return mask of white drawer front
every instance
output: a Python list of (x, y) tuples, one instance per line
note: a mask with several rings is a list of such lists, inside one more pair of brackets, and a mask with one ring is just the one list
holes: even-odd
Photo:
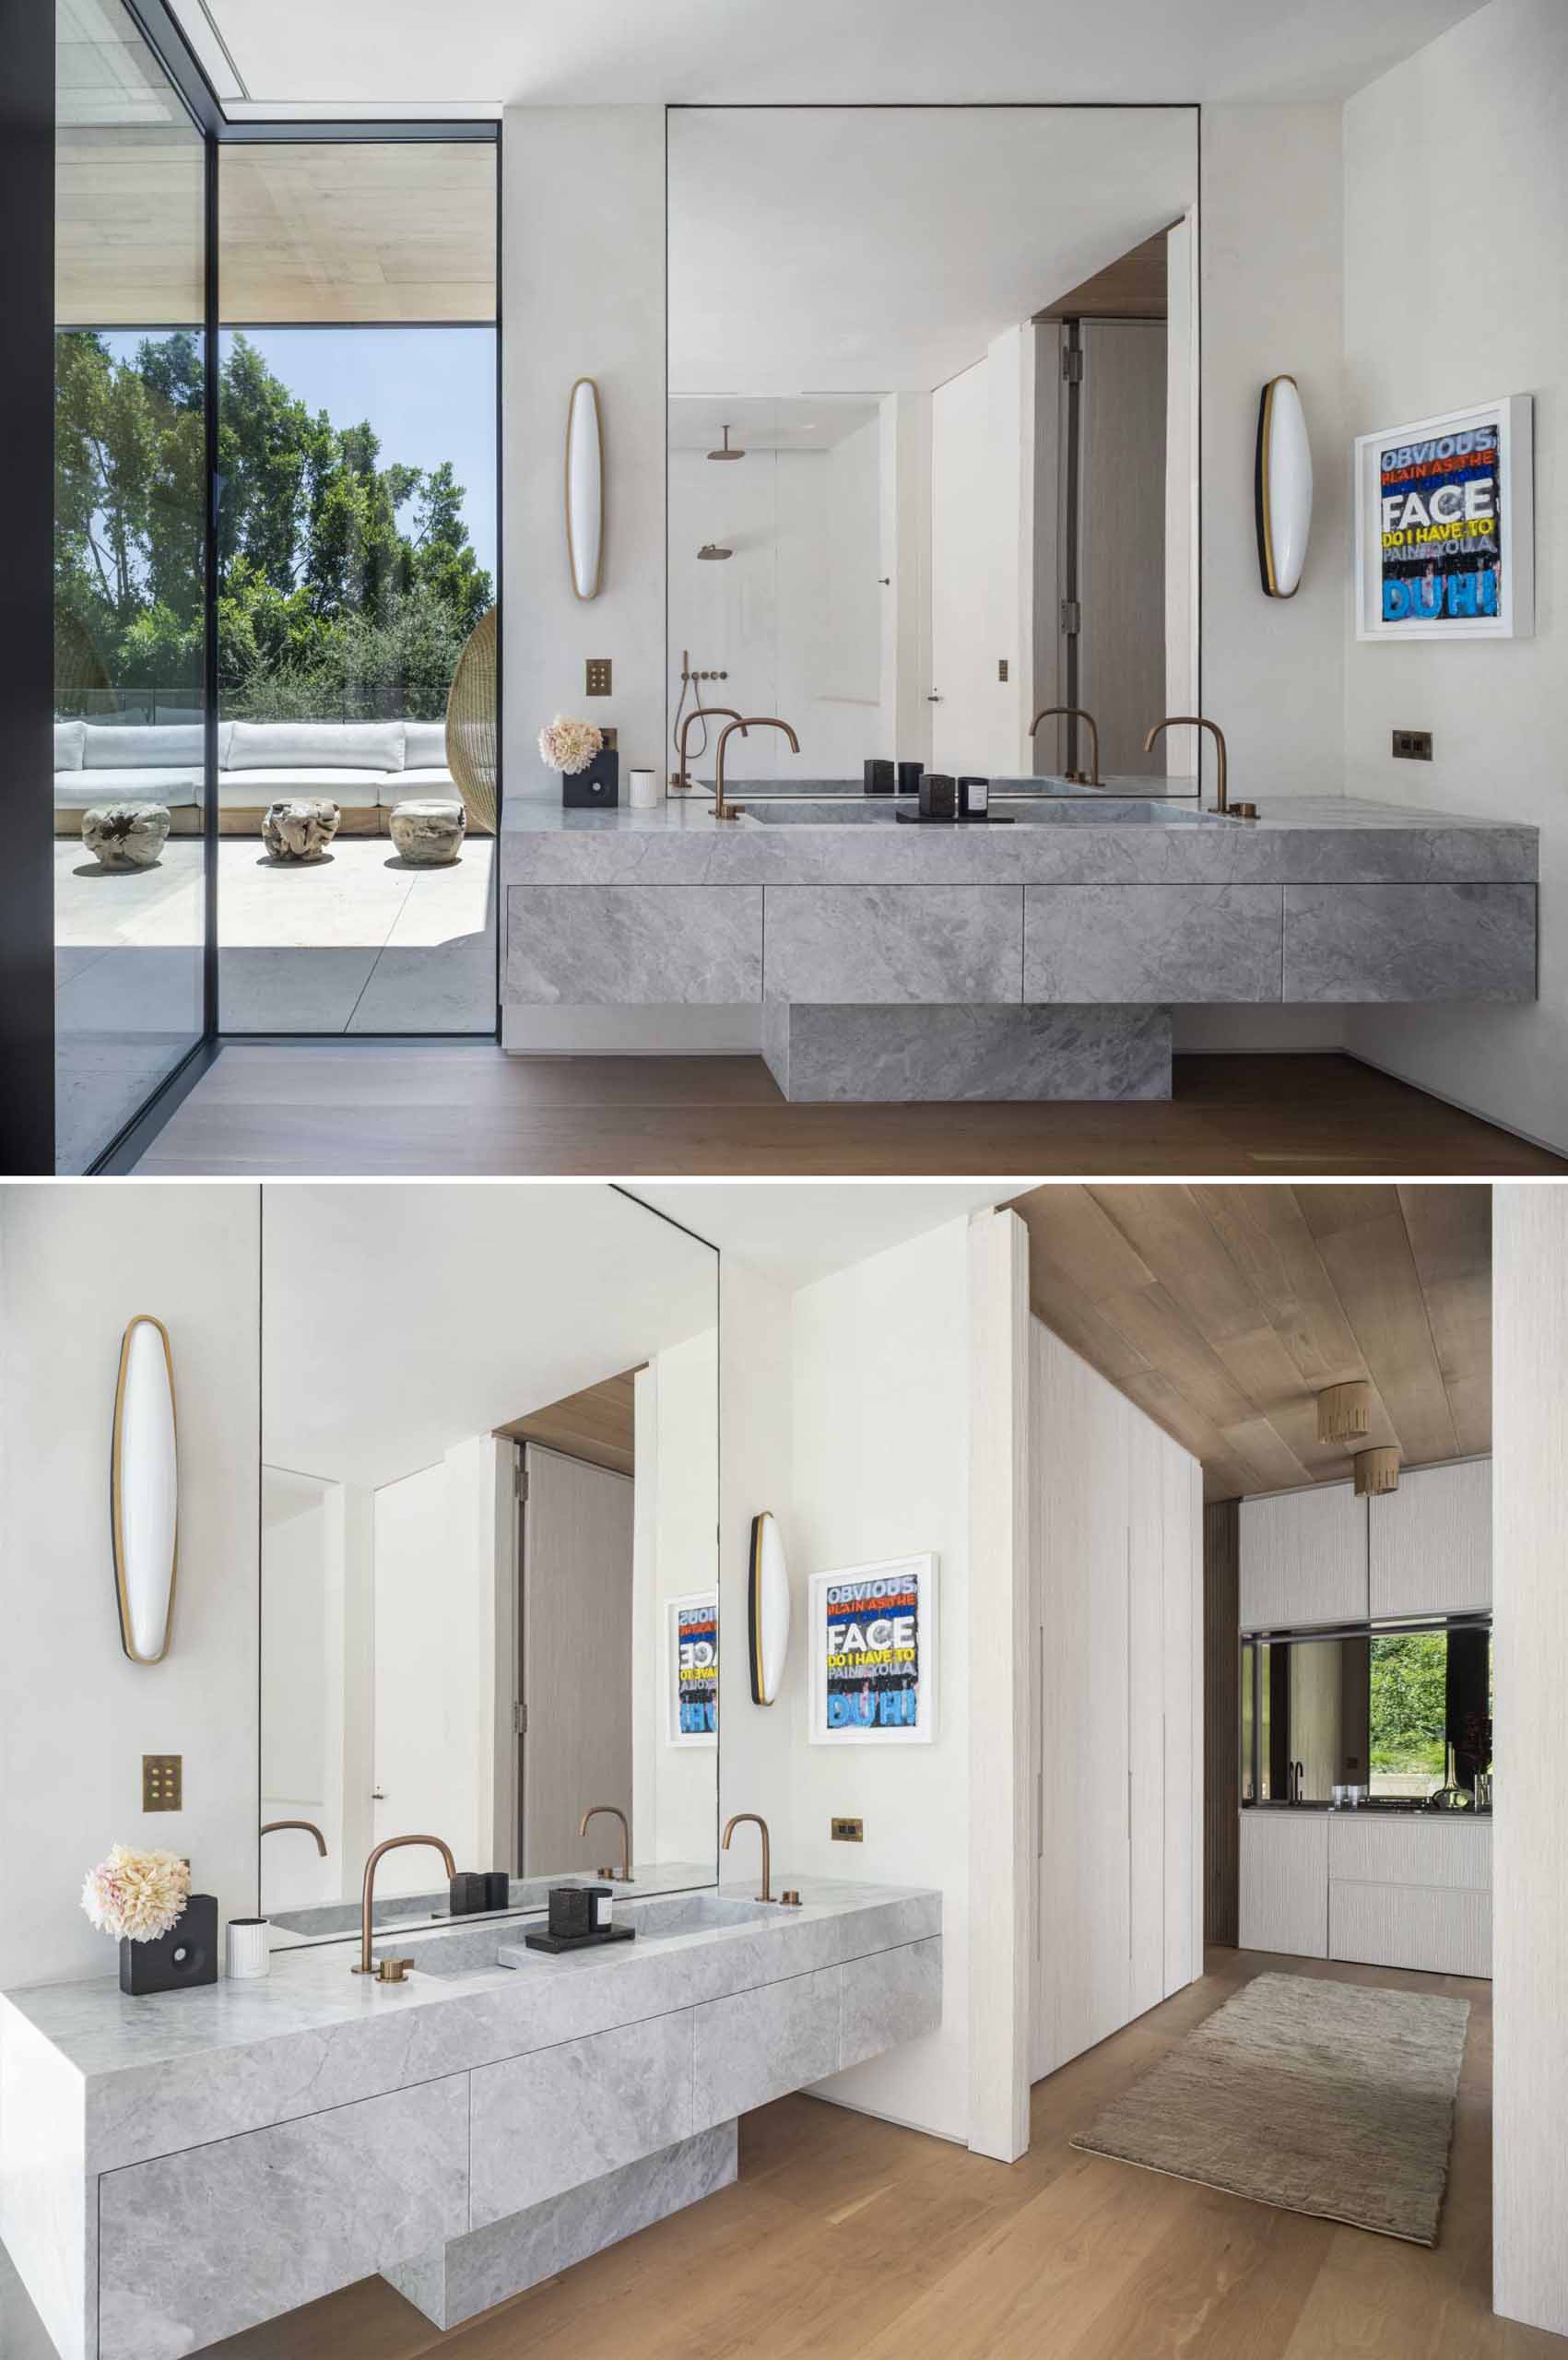
[(1491, 1974), (1491, 1899), (1490, 1893), (1333, 1881), (1329, 1895), (1330, 1955), (1335, 1959), (1488, 1978)]

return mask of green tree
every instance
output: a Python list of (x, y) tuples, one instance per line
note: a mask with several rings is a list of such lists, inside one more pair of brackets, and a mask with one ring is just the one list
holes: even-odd
[[(222, 366), (217, 464), (223, 489), (218, 528), (218, 670), (226, 712), (262, 717), (332, 717), (365, 714), (439, 718), (462, 643), (492, 599), (490, 577), (477, 564), (462, 515), (464, 494), (448, 462), (426, 472), (383, 455), (368, 420), (336, 426), (292, 395), (246, 337), (236, 334)], [(142, 341), (131, 360), (114, 358), (103, 336), (71, 330), (58, 338), (56, 423), (56, 596), (59, 694), (64, 702), (88, 686), (199, 689), (203, 644), (205, 383), (200, 341), (187, 331)]]
[(1371, 1643), (1370, 1677), (1371, 1764), (1374, 1771), (1442, 1776), (1445, 1764), (1447, 1640), (1443, 1633), (1412, 1633), (1373, 1639)]

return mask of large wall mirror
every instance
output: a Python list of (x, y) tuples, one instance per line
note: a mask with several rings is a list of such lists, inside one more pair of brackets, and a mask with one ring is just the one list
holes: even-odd
[[(799, 734), (798, 759), (776, 731), (730, 740), (725, 771), (738, 782), (860, 783), (867, 757), (912, 761), (961, 775), (1091, 774), (1095, 749), (1086, 727), (1064, 716), (1029, 734), (1041, 706), (1085, 707), (1096, 716), (1101, 774), (1136, 778), (1196, 768), (1188, 732), (1144, 752), (1145, 733), (1165, 713), (1197, 711), (1196, 112), (1190, 108), (675, 108), (668, 117), (668, 674), (671, 733), (696, 703), (784, 717)], [(717, 723), (690, 728), (692, 775), (709, 779)]]
[[(386, 1837), (418, 1833), (444, 1838), (462, 1870), (506, 1874), (506, 1908), (542, 1909), (549, 1883), (622, 1868), (623, 1838), (638, 1890), (667, 1890), (715, 1882), (717, 1826), (717, 1254), (627, 1194), (602, 1185), (459, 1186), (401, 1185), (272, 1186), (264, 1191), (260, 1892), (277, 1948), (355, 1933), (367, 1853)], [(422, 1847), (391, 1851), (377, 1869), (376, 1923), (426, 1924), (449, 1913), (448, 1882), (437, 1853)], [(607, 1806), (582, 1835), (582, 1814)]]

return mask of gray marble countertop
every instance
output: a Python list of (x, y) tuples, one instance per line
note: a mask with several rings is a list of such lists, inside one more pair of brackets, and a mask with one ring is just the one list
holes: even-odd
[[(938, 1892), (793, 1876), (778, 1870), (777, 1886), (798, 1885), (802, 1907), (772, 1906), (768, 1917), (555, 1957), (530, 1952), (525, 1971), (500, 1964), (457, 1974), (415, 1973), (396, 1986), (353, 1975), (343, 1946), (305, 1948), (277, 1959), (270, 1977), (145, 1997), (123, 1995), (114, 1977), (9, 1989), (0, 2000), (41, 2036), (85, 2083), (95, 2169), (348, 2101), (383, 2089), (539, 2047), (756, 1983), (818, 1969), (867, 1951), (919, 1941), (942, 1930)], [(477, 1930), (458, 1923), (419, 1936), (379, 1937), (375, 1953), (419, 1954), (419, 1944), (474, 1943)], [(525, 1928), (490, 1919), (487, 1930), (493, 1946), (520, 1943)], [(716, 1889), (724, 1901), (751, 1903), (756, 1881)]]
[[(461, 1928), (501, 1923), (508, 1918), (544, 1915), (550, 1888), (600, 1882), (593, 1870), (572, 1870), (552, 1874), (511, 1880), (505, 1910), (464, 1913), (454, 1920), (447, 1888), (386, 1895), (374, 1901), (372, 1935), (415, 1935), (454, 1924)], [(310, 1904), (271, 1910), (271, 1953), (276, 1959), (296, 1949), (360, 1939), (362, 1906), (358, 1896), (350, 1900)], [(713, 1867), (692, 1861), (646, 1865), (634, 1863), (630, 1882), (616, 1882), (616, 1895), (631, 1898), (665, 1894), (713, 1885)]]
[(552, 801), (519, 799), (506, 805), (500, 848), (501, 875), (506, 884), (729, 884), (1447, 883), (1536, 881), (1539, 831), (1515, 822), (1327, 795), (1264, 799), (1256, 822), (1196, 810), (1192, 803), (1135, 803), (1137, 825), (1106, 811), (1102, 824), (1075, 796), (1058, 821), (1020, 819), (1017, 825), (898, 826), (891, 798), (866, 798), (886, 815), (884, 824), (848, 825), (827, 801), (818, 827), (792, 806), (787, 826), (746, 812), (728, 825), (714, 822), (707, 798), (666, 801), (651, 810), (568, 811)]

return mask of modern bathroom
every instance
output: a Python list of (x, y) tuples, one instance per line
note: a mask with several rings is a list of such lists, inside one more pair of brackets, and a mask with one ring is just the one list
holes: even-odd
[[(1568, 1257), (1555, 1192), (1522, 1188), (581, 1183), (549, 1188), (395, 1184), (128, 1186), (138, 1256), (108, 1265), (93, 1184), (3, 1193), (6, 1562), (29, 1565), (29, 1609), (0, 1675), (0, 1732), (6, 1888), (29, 1899), (0, 1920), (0, 2317), (21, 2360), (167, 2360), (190, 2352), (523, 2350), (587, 2307), (615, 2337), (651, 2287), (701, 2282), (715, 2322), (751, 2285), (738, 2257), (760, 2234), (874, 2246), (860, 2329), (925, 2292), (933, 2326), (978, 2292), (1049, 2333), (1063, 2290), (1038, 2258), (1094, 2207), (1138, 2307), (1144, 2201), (1178, 2247), (1222, 2200), (1229, 2236), (1303, 2239), (1303, 2270), (1398, 2239), (1424, 2253), (1412, 2300), (1472, 2304), (1489, 2103), (1515, 2145), (1535, 2140), (1517, 2046), (1533, 2000), (1518, 1989), (1491, 2084), (1491, 1987), (1555, 1905), (1531, 1865), (1555, 1836), (1522, 1768), (1546, 1740), (1557, 1588), (1541, 1493), (1554, 1420), (1537, 1386)], [(1256, 2111), (1280, 2074), (1297, 2079), (1291, 2137)], [(834, 2342), (830, 2269), (801, 2320)], [(903, 2242), (925, 2220), (934, 2239), (923, 2280)], [(1493, 1617), (1503, 1804), (1493, 1801)]]

